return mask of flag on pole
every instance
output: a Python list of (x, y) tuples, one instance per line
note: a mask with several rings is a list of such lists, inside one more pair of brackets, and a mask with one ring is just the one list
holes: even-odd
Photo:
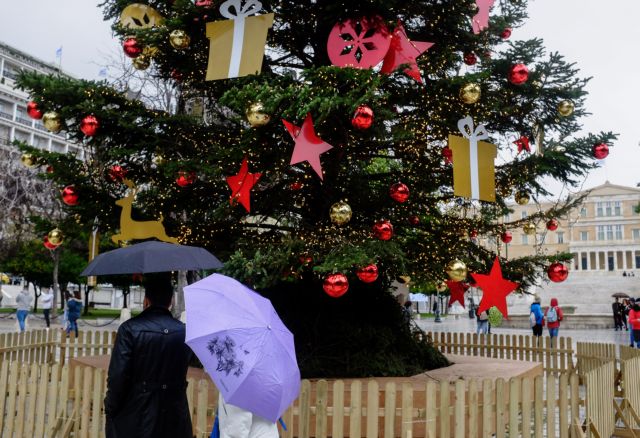
[(106, 78), (108, 73), (108, 68), (106, 67), (104, 67), (100, 69), (98, 75), (101, 78)]
[(62, 49), (63, 49), (61, 45), (56, 51), (56, 58), (61, 58), (62, 56)]

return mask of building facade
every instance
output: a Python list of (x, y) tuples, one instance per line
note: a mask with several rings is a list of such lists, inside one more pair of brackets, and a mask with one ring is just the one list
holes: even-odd
[(0, 147), (6, 148), (10, 146), (14, 140), (23, 141), (38, 148), (53, 152), (66, 153), (72, 153), (82, 158), (83, 151), (79, 146), (69, 142), (63, 133), (57, 134), (51, 133), (45, 128), (40, 120), (33, 120), (27, 115), (26, 108), (29, 97), (25, 92), (15, 89), (15, 80), (20, 70), (33, 71), (48, 74), (62, 74), (58, 67), (35, 58), (10, 46), (0, 42)]
[[(559, 226), (555, 231), (547, 230), (544, 223), (537, 224), (535, 235), (528, 235), (522, 230), (512, 230), (513, 238), (510, 244), (503, 246), (503, 254), (510, 258), (520, 257), (535, 254), (537, 246), (544, 253), (550, 255), (560, 252), (568, 252), (575, 256), (571, 267), (574, 272), (591, 273), (633, 273), (637, 270), (640, 276), (640, 215), (635, 211), (640, 202), (640, 188), (620, 186), (607, 182), (591, 189), (581, 205), (564, 218), (558, 218)], [(510, 207), (515, 211), (505, 218), (505, 222), (524, 219), (540, 210), (547, 210), (552, 204), (542, 204), (516, 205)]]

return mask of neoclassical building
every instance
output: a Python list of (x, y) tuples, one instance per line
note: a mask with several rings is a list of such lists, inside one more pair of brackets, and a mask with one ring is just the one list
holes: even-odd
[(64, 153), (74, 153), (82, 157), (82, 149), (77, 145), (71, 143), (66, 140), (64, 133), (54, 134), (45, 129), (40, 120), (33, 120), (26, 114), (26, 107), (29, 97), (25, 92), (15, 89), (15, 80), (20, 70), (33, 71), (48, 74), (62, 74), (57, 66), (47, 63), (5, 44), (0, 41), (0, 147), (8, 147), (15, 140), (23, 141), (36, 147), (50, 151)]
[[(637, 270), (640, 276), (640, 215), (635, 210), (640, 203), (640, 188), (620, 186), (607, 182), (590, 190), (580, 207), (564, 218), (558, 218), (559, 226), (556, 231), (548, 231), (542, 223), (538, 224), (536, 235), (527, 235), (521, 230), (512, 230), (513, 240), (503, 250), (503, 254), (510, 258), (534, 254), (537, 244), (547, 255), (559, 252), (569, 252), (575, 256), (571, 267), (574, 273), (592, 273), (597, 274), (631, 272)], [(534, 204), (525, 205), (512, 205), (514, 211), (505, 221), (523, 219), (538, 211), (547, 209), (552, 205), (548, 203)]]

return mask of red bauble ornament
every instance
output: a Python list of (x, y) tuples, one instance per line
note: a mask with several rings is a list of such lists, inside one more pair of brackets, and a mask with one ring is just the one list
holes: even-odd
[(347, 277), (344, 274), (338, 273), (328, 275), (324, 280), (323, 285), (324, 292), (332, 297), (337, 298), (343, 295), (348, 291), (349, 285)]
[(509, 70), (508, 74), (508, 78), (509, 82), (515, 85), (522, 85), (528, 80), (529, 72), (528, 68), (522, 63), (519, 63), (512, 66)]
[(124, 40), (123, 45), (123, 50), (126, 56), (132, 58), (136, 58), (141, 55), (143, 51), (143, 47), (138, 42), (136, 38), (131, 37)]
[(80, 124), (80, 129), (84, 135), (89, 136), (94, 136), (97, 132), (100, 126), (98, 119), (93, 115), (86, 115), (82, 120)]
[(411, 225), (416, 226), (420, 223), (420, 219), (419, 216), (415, 215), (413, 215), (409, 217), (408, 220)]
[(376, 281), (378, 277), (378, 267), (374, 264), (370, 264), (366, 266), (359, 268), (356, 273), (357, 277), (364, 283), (371, 283)]
[(444, 157), (445, 161), (446, 164), (450, 164), (452, 163), (453, 155), (452, 149), (447, 145), (442, 150), (442, 156)]
[(32, 118), (37, 120), (42, 119), (43, 115), (43, 112), (39, 109), (37, 104), (33, 101), (29, 101), (27, 105), (27, 114)]
[(301, 190), (304, 186), (303, 182), (295, 181), (291, 183), (290, 184), (289, 186), (292, 191), (297, 191)]
[(553, 231), (557, 230), (559, 226), (559, 222), (554, 218), (551, 218), (546, 224), (546, 228), (551, 231)]
[(177, 185), (183, 188), (192, 185), (195, 181), (197, 177), (196, 176), (195, 172), (178, 171), (178, 176), (175, 181)]
[(303, 266), (307, 266), (311, 264), (313, 262), (313, 258), (311, 256), (307, 255), (303, 255), (299, 257), (300, 262)]
[(511, 36), (512, 32), (512, 28), (508, 27), (501, 32), (500, 36), (501, 38), (506, 40), (507, 39)]
[(471, 230), (471, 232), (469, 234), (470, 239), (476, 239), (478, 236), (478, 231), (476, 230)]
[(352, 119), (352, 124), (354, 128), (361, 130), (365, 130), (371, 127), (373, 123), (374, 117), (373, 110), (369, 106), (365, 105), (360, 105), (356, 110)]
[(121, 182), (127, 174), (127, 170), (121, 166), (119, 165), (113, 165), (109, 170), (109, 176), (112, 181), (117, 182)]
[(390, 240), (393, 236), (393, 227), (390, 221), (386, 220), (380, 220), (375, 223), (373, 227), (373, 232), (376, 238), (385, 241)]
[(46, 173), (51, 174), (55, 171), (54, 170), (53, 166), (50, 165), (46, 167)]
[(127, 38), (122, 44), (122, 49), (126, 55), (130, 58), (136, 58), (142, 54), (142, 45), (139, 44), (137, 39), (133, 38)]
[(477, 57), (474, 52), (469, 52), (464, 54), (463, 59), (465, 64), (471, 66), (476, 64), (477, 62)]
[(52, 250), (56, 249), (59, 246), (53, 244), (49, 241), (48, 236), (45, 236), (43, 240), (43, 244), (47, 249)]
[(327, 43), (327, 50), (330, 61), (333, 65), (341, 67), (350, 67), (366, 69), (374, 67), (382, 61), (389, 50), (391, 42), (391, 35), (382, 18), (378, 16), (372, 17), (363, 17), (359, 19), (348, 19), (335, 25), (329, 35)]
[(70, 206), (74, 206), (78, 204), (79, 195), (77, 192), (76, 188), (72, 185), (65, 187), (62, 192), (62, 200), (65, 204)]
[(400, 182), (393, 184), (390, 188), (389, 195), (390, 193), (391, 198), (397, 202), (402, 203), (406, 202), (410, 195), (409, 188), (404, 184)]
[(502, 242), (507, 244), (511, 242), (513, 237), (511, 232), (507, 231), (506, 231), (501, 234), (501, 240)]
[(609, 154), (609, 149), (608, 145), (604, 143), (599, 143), (601, 144), (594, 145), (592, 149), (593, 154), (594, 158), (601, 160), (602, 159), (606, 158)]
[(552, 281), (557, 283), (565, 281), (567, 279), (569, 272), (567, 267), (563, 264), (558, 262), (554, 262), (548, 267), (547, 272), (548, 278)]
[(170, 74), (173, 80), (174, 79), (176, 81), (181, 82), (183, 78), (183, 74), (179, 71), (175, 69), (173, 69)]

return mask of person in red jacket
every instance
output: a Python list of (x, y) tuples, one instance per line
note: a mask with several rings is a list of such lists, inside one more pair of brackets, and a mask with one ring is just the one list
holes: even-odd
[[(640, 304), (637, 299), (636, 299), (631, 308), (629, 312), (628, 319), (632, 329), (633, 336), (632, 338), (635, 343), (636, 348), (640, 348)], [(631, 345), (633, 346), (633, 342)]]
[(555, 342), (554, 338), (558, 337), (560, 323), (563, 319), (563, 314), (562, 310), (558, 305), (558, 301), (556, 298), (552, 298), (550, 302), (550, 306), (545, 310), (544, 321), (547, 326), (549, 331), (549, 335), (551, 339), (551, 346), (554, 347), (555, 346)]

